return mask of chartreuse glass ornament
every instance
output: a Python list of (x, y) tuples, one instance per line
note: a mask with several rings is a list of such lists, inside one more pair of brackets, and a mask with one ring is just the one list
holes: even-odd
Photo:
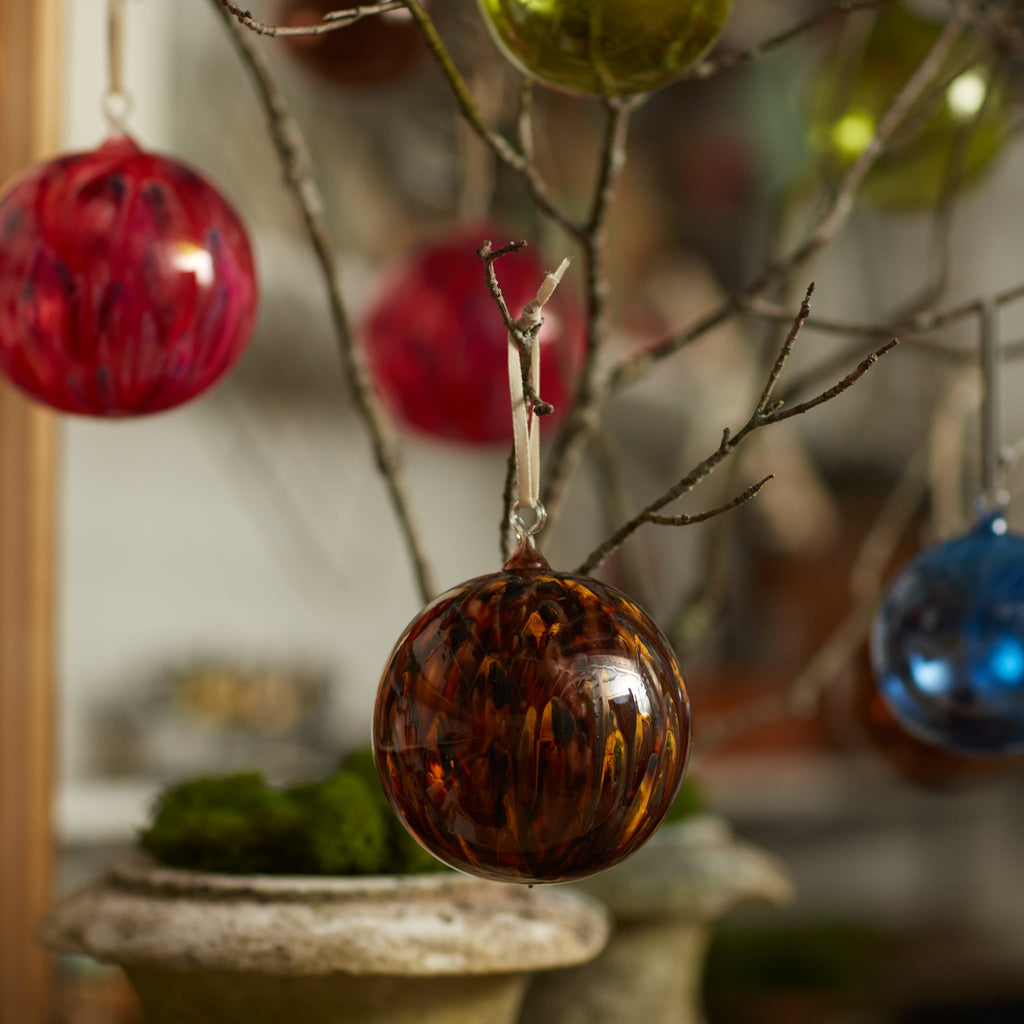
[(690, 69), (717, 39), (731, 12), (733, 0), (478, 0), (497, 43), (514, 64), (543, 83), (569, 92), (610, 97), (651, 91), (666, 86)]
[(251, 249), (244, 226), (222, 195), (195, 171), (174, 160), (143, 151), (126, 135), (118, 134), (95, 150), (63, 156), (32, 168), (12, 182), (0, 196), (0, 370), (23, 391), (60, 411), (110, 417), (150, 413), (182, 404), (208, 388), (234, 364), (247, 346), (255, 318), (258, 292)]
[[(861, 188), (863, 199), (877, 206), (894, 209), (933, 208), (947, 195), (972, 182), (988, 167), (1008, 137), (1008, 94), (991, 56), (969, 35), (960, 38), (936, 79), (940, 87), (927, 90), (907, 114), (884, 151), (874, 162)], [(840, 173), (853, 164), (872, 142), (883, 115), (940, 36), (942, 25), (922, 18), (898, 1), (881, 10), (865, 42), (826, 55), (812, 95), (811, 146), (830, 159)]]
[(892, 585), (876, 617), (872, 638), (872, 659), (878, 687), (897, 721), (913, 735), (929, 743), (966, 755), (1010, 755), (1024, 752), (1024, 537), (1009, 533), (1003, 512), (987, 513), (969, 534), (928, 548), (911, 561)]
[(592, 578), (553, 571), (527, 536), (500, 572), (470, 580), (440, 596), (412, 621), (398, 642), (384, 672), (376, 702), (373, 727), (376, 762), (387, 796), (409, 831), (431, 853), (454, 868), (491, 879), (515, 882), (556, 882), (590, 875), (621, 861), (644, 843), (668, 813), (682, 781), (689, 749), (690, 711), (683, 680), (669, 643), (649, 617), (620, 592)]

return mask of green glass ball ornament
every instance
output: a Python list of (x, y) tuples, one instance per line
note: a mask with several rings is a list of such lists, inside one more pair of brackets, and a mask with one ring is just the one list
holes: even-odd
[[(978, 178), (1005, 145), (1008, 123), (1008, 93), (992, 60), (976, 39), (965, 35), (953, 50), (937, 80), (940, 86), (928, 90), (911, 109), (867, 175), (860, 192), (864, 200), (877, 207), (894, 210), (930, 209)], [(837, 176), (845, 172), (871, 144), (880, 122), (896, 96), (934, 45), (943, 25), (922, 18), (902, 4), (895, 3), (882, 10), (862, 46), (848, 47), (840, 40), (838, 52), (826, 52), (812, 95), (810, 147), (825, 158)]]
[(611, 97), (652, 91), (666, 86), (690, 69), (718, 38), (731, 12), (733, 0), (479, 0), (485, 18), (502, 50), (515, 65), (544, 84), (573, 93)]

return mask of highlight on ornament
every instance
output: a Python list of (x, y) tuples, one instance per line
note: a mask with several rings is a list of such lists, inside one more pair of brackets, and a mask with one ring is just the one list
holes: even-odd
[(515, 65), (544, 84), (569, 92), (609, 97), (653, 91), (670, 84), (694, 66), (718, 38), (732, 11), (732, 0), (649, 0), (643, 3), (620, 0), (478, 0), (497, 45)]
[(0, 371), (25, 393), (60, 411), (106, 417), (148, 414), (180, 405), (207, 390), (237, 362), (250, 340), (258, 303), (258, 288), (250, 242), (242, 222), (223, 196), (197, 172), (174, 159), (144, 151), (128, 135), (116, 134), (95, 150), (66, 155), (32, 168), (13, 181), (0, 196)]
[(872, 637), (872, 659), (878, 687), (897, 721), (910, 733), (927, 742), (960, 754), (990, 756), (1014, 755), (1024, 752), (1024, 537), (1009, 532), (1003, 511), (986, 514), (968, 534), (926, 549), (907, 565), (892, 585), (876, 617)]
[(378, 768), (387, 796), (410, 833), (431, 853), (454, 868), (491, 879), (516, 882), (557, 882), (593, 874), (625, 859), (651, 836), (671, 807), (683, 778), (690, 745), (690, 708), (685, 686), (670, 644), (650, 618), (621, 592), (592, 578), (553, 571), (527, 536), (501, 571), (465, 582), (438, 598), (413, 620), (394, 648), (380, 683), (373, 720), (373, 741)]

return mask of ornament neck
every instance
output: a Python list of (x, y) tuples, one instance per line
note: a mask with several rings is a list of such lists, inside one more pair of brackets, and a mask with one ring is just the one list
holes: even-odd
[(503, 571), (542, 570), (550, 570), (550, 565), (538, 549), (532, 535), (524, 535), (520, 539), (516, 549), (503, 566)]

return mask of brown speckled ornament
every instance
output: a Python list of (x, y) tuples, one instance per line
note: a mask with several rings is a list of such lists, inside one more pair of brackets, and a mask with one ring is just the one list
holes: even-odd
[(382, 677), (374, 714), (373, 737), (378, 770), (389, 799), (411, 834), (430, 852), (454, 868), (490, 879), (526, 883), (564, 881), (596, 873), (626, 858), (651, 836), (672, 804), (684, 775), (690, 740), (690, 708), (684, 684), (669, 642), (649, 617), (622, 593), (592, 578), (554, 571), (526, 537), (501, 571), (465, 582), (437, 598), (411, 623), (397, 643)]

